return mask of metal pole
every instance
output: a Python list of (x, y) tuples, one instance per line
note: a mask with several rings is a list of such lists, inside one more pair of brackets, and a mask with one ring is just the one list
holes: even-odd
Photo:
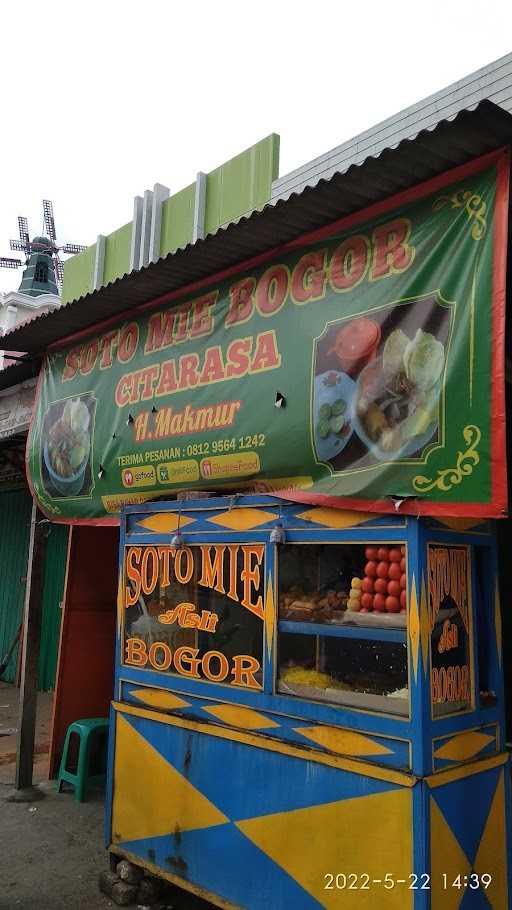
[(32, 507), (29, 550), (28, 554), (27, 579), (24, 607), (22, 657), (16, 761), (15, 790), (21, 790), (32, 786), (36, 718), (38, 667), (40, 647), (45, 556), (50, 523), (41, 515), (34, 500)]

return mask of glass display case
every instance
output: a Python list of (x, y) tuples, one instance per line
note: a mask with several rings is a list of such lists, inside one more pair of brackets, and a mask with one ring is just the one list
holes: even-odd
[(406, 633), (406, 547), (402, 545), (332, 544), (285, 544), (278, 552), (279, 618), (279, 638), (277, 662), (277, 689), (279, 693), (320, 700), (334, 704), (354, 705), (400, 714), (408, 714), (408, 667)]

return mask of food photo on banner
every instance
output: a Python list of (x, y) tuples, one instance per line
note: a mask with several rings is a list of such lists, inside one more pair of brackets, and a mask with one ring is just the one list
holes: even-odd
[(504, 300), (508, 189), (508, 157), (503, 151), (480, 159), (306, 237), (260, 259), (151, 306), (54, 348), (47, 356), (39, 382), (37, 404), (27, 451), (28, 476), (42, 510), (56, 521), (114, 521), (122, 504), (175, 496), (179, 490), (280, 492), (299, 501), (334, 505), (342, 496), (345, 507), (391, 512), (398, 501), (415, 514), (499, 515), (506, 506), (504, 443)]
[(79, 396), (52, 403), (48, 408), (44, 417), (42, 438), (44, 439), (41, 469), (41, 476), (44, 489), (53, 499), (60, 498), (90, 496), (93, 486), (91, 455), (93, 443), (94, 422), (97, 403), (93, 393), (85, 393)]

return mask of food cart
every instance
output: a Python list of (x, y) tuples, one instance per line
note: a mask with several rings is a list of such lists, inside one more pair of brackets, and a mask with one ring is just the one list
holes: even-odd
[(233, 496), (128, 506), (121, 527), (115, 696), (112, 706), (106, 838), (111, 852), (224, 907), (261, 908), (454, 908), (509, 907), (509, 842), (510, 774), (505, 744), (500, 623), (493, 526), (480, 519), (440, 519), (365, 513), (293, 503), (273, 496)]

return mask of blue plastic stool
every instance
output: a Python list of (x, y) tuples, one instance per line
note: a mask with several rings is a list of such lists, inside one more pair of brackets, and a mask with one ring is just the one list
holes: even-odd
[[(62, 785), (65, 781), (74, 787), (75, 799), (80, 802), (84, 801), (88, 784), (94, 782), (105, 782), (105, 771), (99, 774), (89, 775), (89, 765), (91, 746), (98, 735), (103, 734), (108, 735), (108, 718), (88, 718), (76, 721), (70, 724), (67, 730), (57, 781), (57, 791), (62, 793)], [(78, 735), (79, 739), (78, 759), (76, 771), (67, 770), (70, 742), (72, 734)]]

